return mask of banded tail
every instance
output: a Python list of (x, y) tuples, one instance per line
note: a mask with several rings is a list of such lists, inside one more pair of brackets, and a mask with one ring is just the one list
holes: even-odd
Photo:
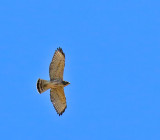
[(37, 89), (40, 94), (44, 92), (50, 88), (47, 87), (48, 81), (47, 80), (39, 79), (38, 78), (37, 85)]

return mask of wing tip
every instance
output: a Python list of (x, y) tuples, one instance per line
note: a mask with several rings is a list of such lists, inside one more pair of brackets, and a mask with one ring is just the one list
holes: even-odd
[(67, 104), (66, 107), (61, 111), (63, 112), (58, 113), (57, 111), (57, 113), (60, 117), (65, 111), (67, 107)]
[(61, 53), (65, 58), (65, 53), (63, 51), (61, 47), (60, 47), (56, 49), (58, 50), (57, 51), (61, 52)]

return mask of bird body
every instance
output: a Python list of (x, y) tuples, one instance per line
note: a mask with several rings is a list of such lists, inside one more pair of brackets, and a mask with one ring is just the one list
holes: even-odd
[(62, 49), (58, 47), (54, 54), (52, 61), (51, 61), (49, 69), (50, 81), (48, 80), (38, 79), (37, 84), (37, 89), (40, 94), (44, 92), (49, 89), (50, 89), (50, 98), (53, 105), (56, 111), (59, 115), (63, 115), (62, 114), (65, 110), (67, 106), (66, 103), (66, 98), (64, 92), (64, 87), (70, 84), (69, 82), (63, 80), (63, 75), (65, 63), (65, 55)]
[(70, 84), (69, 82), (60, 80), (56, 80), (50, 81), (48, 80), (38, 79), (37, 84), (37, 89), (40, 94), (44, 92), (49, 89), (54, 88), (60, 87), (64, 87)]

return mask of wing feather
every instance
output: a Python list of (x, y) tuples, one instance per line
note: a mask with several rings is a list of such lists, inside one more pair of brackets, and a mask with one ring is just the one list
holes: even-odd
[(64, 92), (64, 88), (62, 87), (56, 87), (58, 88), (54, 88), (50, 90), (50, 98), (53, 105), (56, 111), (59, 115), (62, 115), (66, 108), (67, 107), (66, 102), (66, 98)]
[(65, 54), (64, 54), (62, 49), (61, 48), (57, 48), (57, 49), (54, 54), (54, 55), (50, 64), (49, 70), (50, 80), (54, 80), (56, 79), (60, 80), (59, 79), (63, 80), (63, 75), (65, 63)]

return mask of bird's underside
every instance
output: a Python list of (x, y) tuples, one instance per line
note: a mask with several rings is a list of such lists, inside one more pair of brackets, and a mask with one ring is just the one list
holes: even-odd
[(39, 93), (42, 93), (49, 89), (50, 89), (50, 98), (53, 105), (56, 111), (59, 115), (62, 115), (65, 110), (67, 106), (66, 103), (66, 99), (64, 91), (64, 87), (70, 84), (69, 82), (63, 80), (63, 75), (65, 63), (65, 55), (62, 50), (61, 48), (57, 48), (57, 49), (54, 54), (52, 61), (51, 61), (49, 69), (50, 81), (45, 80), (41, 79), (38, 79), (37, 84), (37, 89)]

